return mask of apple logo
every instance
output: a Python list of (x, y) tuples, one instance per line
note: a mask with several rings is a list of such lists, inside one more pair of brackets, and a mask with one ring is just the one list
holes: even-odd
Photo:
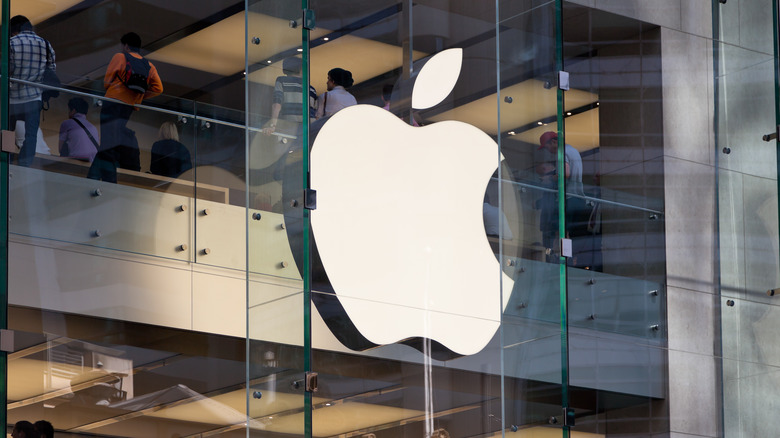
[[(355, 105), (339, 111), (323, 124), (313, 143), (310, 161), (310, 186), (317, 191), (317, 208), (311, 212), (312, 230), (322, 264), (341, 308), (349, 321), (367, 341), (366, 347), (402, 342), (412, 344), (429, 338), (457, 355), (470, 355), (482, 351), (498, 329), (502, 312), (508, 302), (514, 281), (504, 273), (487, 240), (483, 218), (483, 201), (487, 185), (499, 163), (498, 147), (494, 140), (476, 127), (459, 121), (444, 121), (421, 127), (412, 127), (390, 112), (373, 105)], [(417, 75), (412, 94), (412, 107), (416, 109), (430, 108), (445, 99), (456, 85), (462, 62), (462, 49), (448, 49), (429, 58)]]

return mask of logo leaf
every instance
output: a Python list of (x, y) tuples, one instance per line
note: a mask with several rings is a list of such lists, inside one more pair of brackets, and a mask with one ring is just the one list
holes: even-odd
[(453, 90), (459, 76), (461, 70), (463, 54), (461, 48), (454, 48), (445, 50), (436, 54), (427, 61), (419, 72), (415, 81), (412, 96), (412, 107), (415, 109), (425, 109), (430, 108), (442, 102)]

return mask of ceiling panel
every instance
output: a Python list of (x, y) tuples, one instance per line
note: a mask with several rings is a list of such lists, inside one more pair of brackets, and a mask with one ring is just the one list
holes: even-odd
[[(536, 79), (529, 79), (501, 90), (502, 99), (500, 103), (501, 123), (502, 130), (506, 132), (519, 127), (545, 120), (555, 115), (557, 110), (557, 89), (553, 87), (548, 89), (544, 87), (544, 83)], [(451, 120), (458, 120), (473, 124), (482, 130), (493, 135), (497, 135), (496, 110), (497, 97), (496, 93), (468, 102), (457, 107), (429, 118), (434, 121)], [(566, 110), (570, 110), (592, 104), (598, 101), (598, 95), (585, 91), (573, 89), (566, 92), (565, 106)], [(512, 97), (512, 103), (505, 102), (506, 97)], [(538, 135), (533, 142), (538, 142)], [(599, 128), (597, 123), (594, 128)]]
[[(241, 12), (181, 39), (147, 55), (150, 59), (190, 68), (224, 76), (230, 76), (245, 70), (245, 30), (244, 13)], [(250, 30), (257, 30), (256, 34), (249, 36), (260, 38), (260, 44), (251, 44), (247, 47), (250, 64), (262, 63), (279, 53), (298, 48), (301, 43), (301, 29), (290, 29), (288, 20), (277, 18), (262, 14), (250, 12), (248, 16)], [(328, 32), (325, 28), (312, 31), (311, 37), (315, 38)]]
[(24, 15), (33, 23), (39, 23), (58, 14), (63, 11), (68, 9), (73, 6), (82, 2), (82, 0), (17, 0), (11, 2), (11, 8), (10, 10), (11, 16), (20, 15)]

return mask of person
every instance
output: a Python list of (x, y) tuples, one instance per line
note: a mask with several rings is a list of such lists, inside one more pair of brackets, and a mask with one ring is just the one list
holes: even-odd
[(39, 420), (34, 423), (34, 428), (39, 434), (41, 438), (53, 438), (54, 432), (53, 426), (49, 421), (43, 420)]
[[(280, 119), (283, 120), (281, 130), (294, 131), (303, 121), (302, 113), (303, 91), (301, 75), (302, 67), (302, 60), (297, 57), (290, 57), (283, 60), (283, 68), (284, 76), (277, 76), (273, 96), (272, 115), (264, 132), (269, 135), (275, 132)], [(317, 100), (316, 89), (309, 85), (309, 99), (310, 117), (316, 116)]]
[(342, 109), (357, 104), (355, 97), (346, 90), (352, 86), (354, 82), (351, 71), (340, 68), (335, 68), (328, 71), (327, 82), (327, 91), (318, 97), (316, 118), (319, 119), (330, 116)]
[[(567, 238), (573, 239), (573, 251), (575, 255), (572, 259), (573, 266), (577, 266), (576, 254), (580, 252), (579, 248), (584, 242), (580, 237), (589, 235), (587, 229), (590, 212), (585, 200), (582, 180), (583, 168), (581, 156), (577, 150), (569, 144), (564, 145), (564, 171), (566, 195), (566, 202), (565, 217)], [(544, 149), (555, 157), (558, 149), (558, 133), (551, 131), (541, 134), (539, 150)], [(555, 169), (558, 160), (549, 162), (546, 168), (548, 174), (557, 175)], [(548, 230), (548, 236), (544, 239), (549, 243), (553, 230)], [(549, 223), (554, 223), (557, 229), (557, 220)], [(557, 180), (553, 184), (557, 185)]]
[[(14, 126), (15, 142), (16, 146), (21, 149), (23, 145), (26, 134), (25, 122), (21, 120), (17, 120), (15, 127)], [(51, 155), (51, 150), (46, 142), (40, 127), (39, 127), (36, 139), (36, 147), (35, 152), (38, 154)]]
[(68, 100), (69, 118), (61, 123), (59, 131), (59, 150), (60, 156), (75, 158), (84, 161), (92, 162), (98, 150), (98, 132), (95, 126), (87, 120), (88, 104), (83, 98), (75, 97)]
[(383, 109), (390, 111), (390, 109), (392, 94), (394, 88), (392, 84), (385, 84), (383, 87), (382, 93)]
[(151, 158), (150, 169), (151, 173), (158, 175), (175, 178), (193, 167), (189, 150), (180, 142), (177, 128), (175, 124), (171, 122), (164, 122), (159, 129), (159, 140), (153, 144), (151, 151)]
[(32, 423), (23, 420), (15, 423), (11, 434), (12, 438), (39, 438), (40, 435), (34, 427)]
[[(388, 110), (386, 111), (391, 111), (391, 100), (394, 87), (392, 84), (385, 84), (382, 91), (383, 109)], [(411, 112), (411, 118), (412, 126), (419, 127), (420, 125), (417, 120), (415, 112)]]
[[(564, 168), (565, 173), (567, 197), (572, 194), (579, 195), (584, 195), (582, 180), (583, 165), (581, 157), (578, 151), (571, 144), (566, 144), (564, 151)], [(558, 140), (558, 133), (551, 131), (547, 131), (540, 136), (540, 144), (538, 150), (545, 149), (554, 156), (557, 156)]]
[[(50, 43), (34, 33), (32, 24), (25, 16), (17, 15), (9, 20), (9, 32), (11, 36), (9, 43), (9, 70), (11, 78), (34, 82), (41, 82), (46, 69), (56, 70), (55, 53)], [(42, 107), (41, 95), (42, 89), (38, 87), (12, 81), (9, 86), (9, 118), (10, 126), (15, 126), (17, 121), (25, 121), (25, 137), (18, 156), (18, 165), (23, 166), (31, 166), (36, 151), (37, 135), (40, 124), (40, 114)]]
[[(116, 182), (116, 168), (120, 167), (132, 170), (140, 170), (139, 153), (134, 132), (126, 126), (135, 108), (133, 105), (139, 104), (144, 100), (154, 97), (162, 93), (163, 85), (154, 65), (140, 55), (141, 37), (133, 31), (121, 36), (122, 51), (113, 56), (108, 66), (104, 79), (105, 97), (118, 100), (103, 100), (100, 118), (100, 148), (88, 174), (88, 178), (103, 180), (109, 182)], [(129, 74), (127, 66), (129, 62), (128, 56), (148, 62), (148, 73), (146, 77), (146, 92), (139, 92), (130, 88), (126, 84)]]

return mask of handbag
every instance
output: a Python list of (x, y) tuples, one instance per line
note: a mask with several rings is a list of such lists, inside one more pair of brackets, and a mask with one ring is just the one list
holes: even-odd
[[(50, 87), (55, 87), (52, 89), (45, 89), (42, 91), (41, 98), (43, 106), (43, 110), (49, 110), (49, 99), (58, 97), (60, 93), (59, 89), (62, 85), (61, 82), (54, 69), (50, 68), (45, 68), (43, 74), (41, 82), (42, 84)], [(47, 57), (48, 59), (48, 54), (52, 52), (50, 43), (46, 41), (48, 51), (47, 52)], [(47, 66), (49, 63), (47, 58), (47, 60)]]

